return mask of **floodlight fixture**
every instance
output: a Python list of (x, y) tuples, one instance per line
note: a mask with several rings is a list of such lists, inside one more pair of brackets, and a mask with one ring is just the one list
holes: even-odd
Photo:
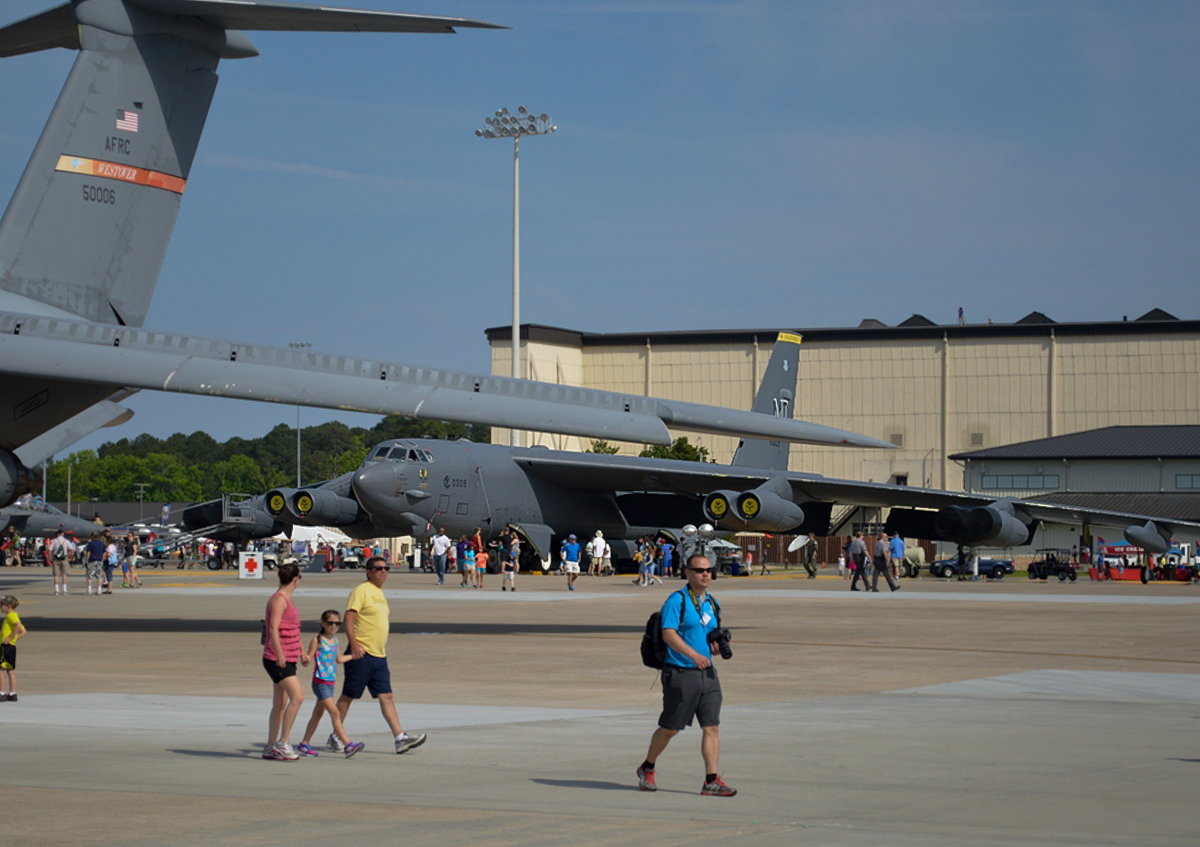
[[(520, 329), (519, 234), (519, 143), (522, 136), (545, 135), (555, 132), (557, 127), (551, 123), (550, 115), (543, 113), (537, 116), (531, 114), (525, 105), (519, 105), (515, 115), (505, 107), (496, 110), (493, 116), (485, 118), (485, 128), (475, 130), (476, 136), (484, 138), (511, 137), (514, 141), (514, 182), (513, 237), (512, 312), (511, 358), (511, 376), (517, 379), (521, 378), (520, 364)], [(520, 447), (520, 433), (514, 429), (511, 433), (511, 445)]]

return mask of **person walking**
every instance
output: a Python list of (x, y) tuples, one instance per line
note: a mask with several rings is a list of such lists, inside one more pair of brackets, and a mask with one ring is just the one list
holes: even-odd
[(709, 635), (720, 628), (720, 605), (707, 592), (714, 569), (709, 559), (700, 553), (688, 557), (686, 569), (687, 586), (669, 594), (661, 609), (662, 636), (667, 648), (665, 664), (661, 672), (663, 707), (656, 729), (652, 735), (645, 760), (635, 771), (642, 791), (656, 791), (656, 762), (672, 738), (698, 718), (701, 728), (701, 752), (706, 772), (701, 795), (733, 797), (738, 791), (724, 783), (718, 772), (720, 711), (723, 699), (719, 679), (713, 663)]
[(364, 749), (364, 743), (350, 741), (344, 730), (334, 696), (337, 670), (336, 666), (350, 660), (350, 654), (339, 652), (337, 633), (341, 623), (341, 615), (335, 610), (327, 610), (321, 614), (321, 633), (312, 639), (305, 653), (315, 663), (311, 685), (317, 701), (305, 731), (303, 741), (297, 746), (297, 752), (302, 756), (318, 757), (318, 753), (312, 747), (310, 742), (326, 712), (330, 715), (333, 727), (333, 736), (337, 739), (347, 759)]
[[(366, 580), (353, 589), (348, 599), (346, 612), (343, 617), (351, 659), (345, 663), (343, 688), (337, 704), (343, 726), (350, 705), (368, 691), (379, 703), (382, 715), (394, 737), (396, 754), (403, 754), (423, 744), (428, 737), (423, 733), (412, 737), (402, 729), (395, 707), (386, 650), (390, 626), (390, 608), (382, 589), (390, 568), (381, 557), (371, 557), (366, 564)], [(340, 750), (342, 742), (331, 734), (329, 744), (331, 749)]]
[(858, 591), (857, 584), (861, 577), (865, 590), (868, 586), (865, 568), (867, 555), (866, 546), (861, 531), (856, 531), (847, 548), (847, 554), (850, 560), (850, 566), (852, 573), (850, 591)]
[(878, 592), (878, 583), (881, 571), (892, 593), (900, 588), (898, 581), (892, 576), (889, 560), (891, 551), (887, 533), (883, 531), (878, 538), (874, 550), (874, 570), (871, 591)]
[(438, 585), (444, 584), (448, 551), (453, 545), (443, 526), (432, 540), (432, 549), (435, 571), (437, 575)]
[(290, 743), (290, 732), (303, 700), (303, 693), (296, 674), (297, 661), (307, 664), (307, 658), (303, 653), (300, 635), (300, 616), (291, 597), (301, 578), (298, 566), (290, 563), (278, 566), (277, 571), (280, 587), (269, 599), (266, 608), (262, 664), (273, 684), (272, 708), (269, 717), (268, 741), (262, 753), (262, 759), (285, 761), (295, 760), (300, 756)]
[(562, 545), (560, 556), (562, 563), (562, 569), (567, 579), (567, 589), (574, 592), (574, 583), (580, 573), (580, 559), (581, 551), (576, 535), (572, 533), (568, 536), (568, 541)]

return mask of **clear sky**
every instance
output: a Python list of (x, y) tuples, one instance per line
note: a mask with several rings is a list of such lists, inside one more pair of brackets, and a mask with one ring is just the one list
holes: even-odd
[[(550, 113), (559, 132), (522, 144), (522, 320), (592, 331), (848, 326), (872, 317), (893, 325), (916, 313), (947, 324), (963, 306), (968, 322), (1010, 322), (1038, 309), (1057, 321), (1133, 318), (1154, 307), (1196, 319), (1200, 260), (1200, 3), (927, 0), (923, 2), (630, 0), (609, 2), (361, 0), (342, 5), (479, 18), (509, 25), (512, 31), (463, 30), (455, 36), (251, 33), (261, 57), (221, 63), (221, 79), (147, 326), (276, 345), (305, 340), (331, 352), (480, 372), (491, 369), (484, 328), (510, 323), (512, 143), (474, 137), (484, 118), (502, 106)], [(0, 194), (11, 194), (75, 54), (60, 49), (0, 62)], [(131, 400), (134, 421), (84, 441), (205, 429), (217, 438), (260, 435), (276, 423), (295, 424), (295, 407), (143, 394)], [(4, 0), (0, 22), (7, 23), (51, 6), (55, 0)], [(305, 410), (306, 426), (334, 414)]]

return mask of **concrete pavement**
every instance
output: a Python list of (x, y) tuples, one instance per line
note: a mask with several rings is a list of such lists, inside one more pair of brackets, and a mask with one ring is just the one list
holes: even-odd
[[(719, 664), (725, 691), (721, 769), (740, 794), (730, 799), (698, 796), (702, 775), (697, 728), (678, 735), (659, 762), (659, 793), (637, 792), (633, 771), (642, 758), (660, 706), (654, 673), (638, 663), (637, 642), (646, 617), (670, 588), (639, 589), (620, 578), (583, 578), (571, 594), (557, 577), (520, 577), (518, 595), (435, 586), (426, 574), (393, 574), (387, 583), (394, 627), (388, 649), (404, 728), (431, 734), (424, 748), (396, 757), (376, 705), (365, 700), (352, 706), (347, 730), (368, 747), (351, 761), (332, 755), (287, 764), (258, 759), (271, 690), (259, 663), (258, 622), (272, 583), (241, 584), (230, 574), (151, 572), (144, 589), (100, 597), (52, 597), (48, 578), (35, 569), (0, 572), (0, 591), (17, 594), (30, 636), (20, 644), (20, 702), (0, 704), (0, 825), (15, 844), (327, 844), (334, 840), (411, 845), (709, 843), (770, 845), (1195, 844), (1200, 832), (1194, 797), (1200, 785), (1200, 652), (1195, 634), (1200, 588), (1185, 586), (906, 581), (898, 594), (850, 594), (842, 579), (722, 579), (714, 587), (734, 636), (734, 659)], [(306, 622), (341, 604), (361, 574), (306, 575), (295, 597)], [(311, 707), (308, 699), (292, 737), (298, 741)]]

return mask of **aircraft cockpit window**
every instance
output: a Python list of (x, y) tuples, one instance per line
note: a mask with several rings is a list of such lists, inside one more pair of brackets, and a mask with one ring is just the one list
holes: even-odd
[(373, 452), (370, 458), (377, 459), (382, 459), (387, 457), (389, 448), (385, 446), (379, 446)]
[(424, 461), (431, 464), (434, 460), (432, 455), (428, 450), (423, 451)]
[(409, 449), (407, 457), (408, 461), (416, 462), (423, 461), (417, 450), (413, 449)]

